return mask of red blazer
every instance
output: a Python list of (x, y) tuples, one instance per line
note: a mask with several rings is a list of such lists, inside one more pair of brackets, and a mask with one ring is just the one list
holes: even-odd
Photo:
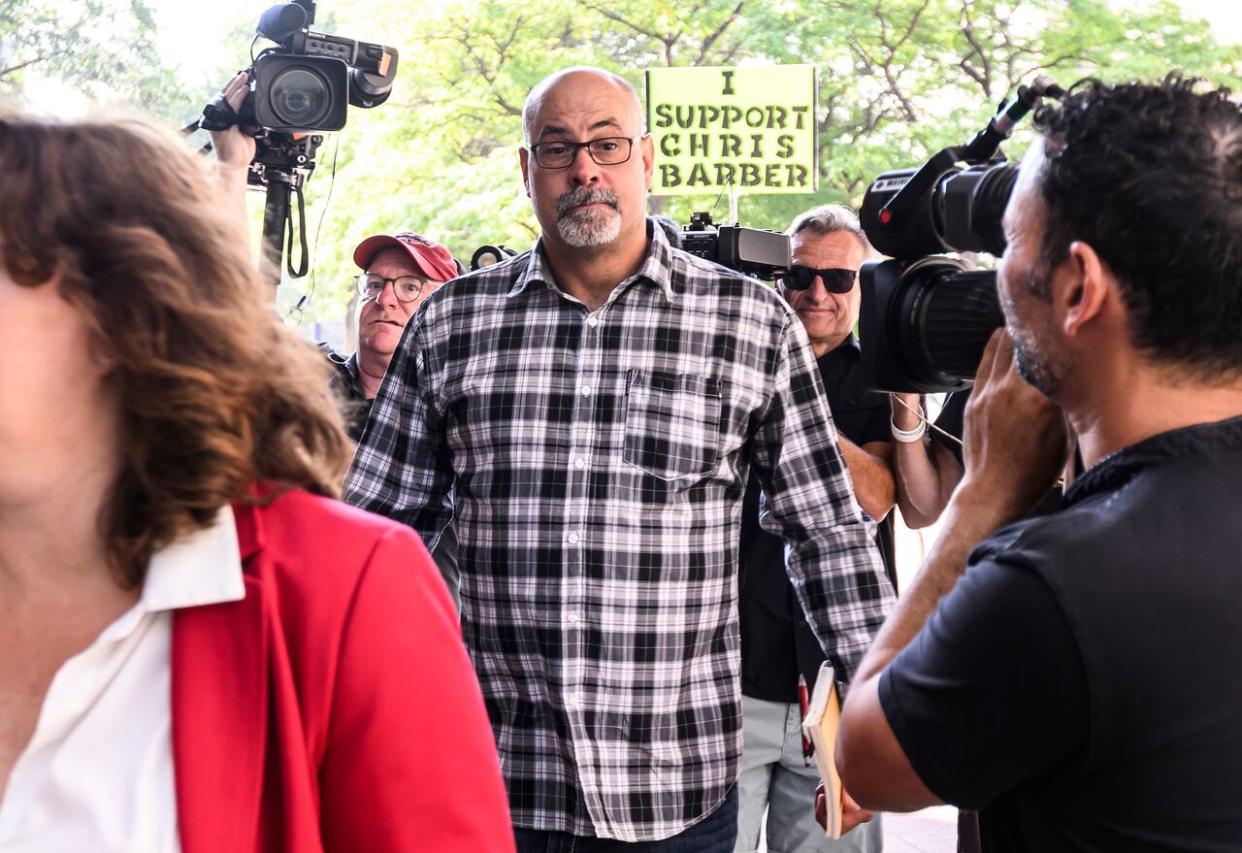
[(234, 507), (247, 592), (242, 601), (179, 610), (174, 614), (172, 641), (172, 733), (180, 839), (184, 853), (231, 853), (235, 851), (513, 851), (514, 841), (498, 759), (478, 684), (463, 646), (457, 616), (439, 574), (418, 537), (408, 528), (329, 500), (294, 491), (263, 507)]

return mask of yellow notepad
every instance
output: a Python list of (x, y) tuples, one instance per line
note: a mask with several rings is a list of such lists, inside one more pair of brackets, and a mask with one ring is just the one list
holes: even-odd
[(802, 723), (803, 733), (813, 742), (815, 758), (823, 785), (827, 804), (826, 834), (829, 839), (840, 839), (843, 816), (842, 786), (835, 764), (835, 744), (841, 717), (841, 703), (834, 676), (834, 669), (825, 661), (819, 670), (813, 695), (810, 701), (806, 716)]

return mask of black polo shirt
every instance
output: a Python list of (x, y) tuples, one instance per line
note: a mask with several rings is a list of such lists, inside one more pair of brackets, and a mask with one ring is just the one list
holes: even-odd
[(1120, 451), (1084, 473), (1068, 490), (1060, 512), (1010, 525), (973, 549), (966, 574), (879, 680), (879, 699), (889, 724), (919, 777), (937, 796), (954, 805), (978, 809), (985, 851), (1242, 850), (1242, 521), (1242, 418), (1166, 432)]
[[(797, 675), (804, 673), (812, 690), (818, 669), (825, 657), (819, 642), (809, 627), (786, 572), (784, 540), (761, 529), (758, 523), (760, 488), (753, 473), (744, 498), (740, 550), (740, 613), (743, 695), (775, 702), (797, 702)], [(816, 361), (838, 432), (859, 446), (876, 441), (891, 441), (891, 409), (887, 394), (868, 390), (860, 384), (858, 366), (861, 350), (852, 334), (843, 344)], [(878, 525), (877, 539), (890, 579), (895, 581), (895, 564), (893, 558), (893, 513)]]

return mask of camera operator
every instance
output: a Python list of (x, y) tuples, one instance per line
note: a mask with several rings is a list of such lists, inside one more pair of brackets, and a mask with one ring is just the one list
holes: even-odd
[[(447, 248), (412, 232), (398, 232), (392, 235), (373, 235), (363, 240), (354, 250), (353, 261), (363, 273), (356, 277), (357, 297), (356, 322), (359, 349), (346, 357), (322, 342), (319, 346), (334, 369), (334, 385), (342, 400), (349, 434), (355, 442), (360, 441), (373, 401), (410, 317), (422, 302), (443, 283), (457, 276), (461, 269)], [(218, 163), (217, 168), (227, 197), (236, 200), (238, 221), (244, 222), (248, 171), (255, 154), (255, 140), (236, 125), (224, 131), (212, 131), (211, 136)], [(455, 537), (451, 524), (432, 554), (455, 600), (458, 595)], [(234, 76), (222, 90), (227, 103), (235, 112), (240, 109), (248, 90), (248, 73), (242, 72)]]
[[(374, 235), (363, 240), (354, 251), (353, 260), (363, 272), (357, 279), (358, 299), (357, 306), (358, 352), (346, 357), (320, 345), (337, 372), (338, 388), (348, 405), (345, 413), (351, 439), (359, 440), (372, 404), (405, 326), (417, 307), (441, 284), (457, 276), (461, 269), (447, 248), (412, 232), (403, 231), (392, 235)], [(255, 154), (255, 140), (236, 125), (224, 131), (212, 131), (211, 136), (223, 182), (230, 198), (237, 200), (239, 218), (244, 221), (248, 169)], [(223, 89), (226, 102), (235, 112), (240, 109), (248, 90), (248, 73), (242, 72), (234, 76)]]
[[(814, 802), (819, 773), (813, 763), (808, 766), (802, 755), (798, 676), (804, 677), (811, 692), (825, 655), (799, 604), (785, 570), (784, 541), (759, 527), (760, 486), (752, 475), (744, 498), (740, 554), (741, 576), (739, 602), (741, 636), (744, 745), (739, 783), (739, 832), (736, 853), (756, 851), (766, 809), (768, 847), (790, 853), (879, 850), (882, 842), (879, 819), (860, 825), (839, 840), (829, 840), (815, 823)], [(853, 213), (838, 204), (811, 209), (796, 218), (789, 230), (793, 265), (778, 286), (807, 332), (838, 433), (838, 445), (850, 473), (859, 505), (878, 524), (877, 543), (890, 578), (894, 578), (893, 531), (894, 478), (890, 466), (890, 414), (887, 396), (862, 388), (859, 371), (860, 349), (853, 332), (861, 306), (857, 272), (873, 250)]]
[[(865, 807), (907, 811), (942, 801), (979, 810), (985, 850), (1216, 850), (1242, 847), (1242, 727), (1236, 722), (1242, 702), (1242, 628), (1235, 611), (1242, 594), (1242, 527), (1235, 523), (1242, 450), (1242, 111), (1221, 91), (1197, 92), (1194, 83), (1172, 75), (1159, 85), (1079, 83), (1059, 106), (1036, 114), (1040, 138), (1028, 152), (1004, 219), (1008, 241), (998, 283), (1007, 326), (987, 346), (966, 415), (965, 476), (949, 503), (945, 530), (862, 664), (844, 709), (838, 761), (846, 787)], [(1066, 457), (1062, 412), (1072, 425), (1088, 470), (1068, 489), (1060, 512), (1015, 523), (1048, 488)]]

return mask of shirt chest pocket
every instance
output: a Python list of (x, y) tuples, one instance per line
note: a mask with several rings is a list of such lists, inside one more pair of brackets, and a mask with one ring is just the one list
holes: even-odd
[(671, 481), (704, 476), (716, 466), (721, 438), (722, 382), (717, 378), (630, 369), (626, 378), (624, 461), (659, 479)]

